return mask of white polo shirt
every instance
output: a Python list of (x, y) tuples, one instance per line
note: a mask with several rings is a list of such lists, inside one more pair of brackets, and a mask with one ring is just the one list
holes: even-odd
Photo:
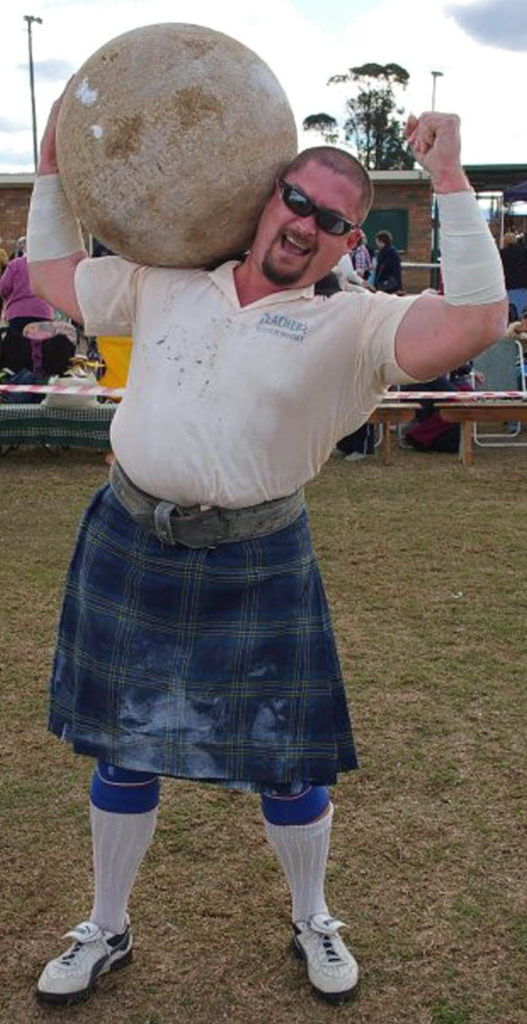
[(233, 276), (234, 260), (212, 272), (142, 267), (114, 256), (80, 262), (76, 272), (76, 290), (87, 334), (133, 335), (133, 346), (126, 394), (114, 417), (111, 430), (112, 447), (125, 472), (144, 491), (185, 506), (201, 504), (240, 508), (289, 494), (317, 474), (338, 439), (365, 423), (387, 386), (411, 380), (396, 364), (394, 354), (395, 330), (415, 297), (400, 298), (366, 292), (315, 296), (313, 287), (285, 290), (240, 308)]

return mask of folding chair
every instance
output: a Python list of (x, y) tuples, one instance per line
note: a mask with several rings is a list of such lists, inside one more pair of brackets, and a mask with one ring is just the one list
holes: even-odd
[[(484, 374), (484, 381), (480, 388), (486, 391), (524, 391), (527, 399), (527, 389), (522, 346), (519, 341), (511, 338), (502, 338), (474, 359), (474, 371)], [(516, 441), (521, 429), (521, 423), (514, 422), (514, 429), (507, 431), (482, 432), (475, 423), (473, 429), (473, 441), (480, 446), (504, 446), (508, 445), (527, 446), (527, 442)], [(498, 414), (496, 423), (500, 420)]]

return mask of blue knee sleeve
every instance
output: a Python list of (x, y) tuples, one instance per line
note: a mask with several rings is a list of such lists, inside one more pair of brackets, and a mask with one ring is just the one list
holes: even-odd
[(298, 794), (286, 796), (271, 796), (266, 793), (262, 795), (262, 809), (265, 819), (273, 825), (302, 825), (313, 821), (322, 815), (330, 803), (330, 797), (328, 788), (323, 786), (313, 786), (307, 785)]
[(115, 813), (134, 814), (147, 812), (154, 809), (159, 803), (160, 784), (158, 776), (151, 773), (128, 770), (98, 760), (92, 779), (90, 794), (91, 801), (98, 809)]

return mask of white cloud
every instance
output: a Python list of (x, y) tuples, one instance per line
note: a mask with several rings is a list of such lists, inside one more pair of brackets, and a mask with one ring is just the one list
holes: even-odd
[(0, 145), (0, 167), (2, 173), (15, 173), (18, 171), (33, 171), (34, 167), (33, 162), (33, 153), (31, 148), (25, 151), (5, 147)]
[(366, 59), (384, 63), (395, 61), (407, 69), (411, 77), (405, 100), (406, 109), (417, 114), (430, 108), (432, 95), (432, 70), (442, 71), (443, 77), (437, 81), (436, 108), (460, 114), (462, 122), (463, 158), (466, 163), (527, 163), (527, 156), (521, 119), (511, 97), (524, 95), (525, 68), (508, 51), (481, 46), (464, 32), (454, 19), (444, 14), (447, 4), (433, 1), (417, 4), (412, 0), (398, 0), (397, 4), (385, 0), (384, 4), (351, 25), (344, 41), (350, 55), (350, 63), (359, 63)]
[(0, 116), (0, 133), (13, 134), (27, 130), (30, 126), (27, 120), (25, 122), (21, 119), (16, 121), (4, 116)]
[[(308, 114), (324, 111), (337, 116), (342, 110), (345, 94), (336, 87), (325, 87), (330, 75), (368, 61), (401, 63), (412, 75), (405, 99), (406, 109), (418, 113), (430, 107), (433, 69), (445, 73), (437, 84), (437, 107), (461, 113), (463, 125), (463, 155), (466, 162), (527, 162), (520, 111), (510, 98), (524, 95), (524, 70), (508, 51), (482, 46), (459, 26), (459, 12), (448, 14), (448, 3), (435, 0), (418, 3), (414, 0), (385, 0), (357, 17), (357, 5), (351, 3), (347, 30), (335, 32), (324, 21), (324, 4), (320, 2), (320, 26), (313, 21), (313, 3), (308, 3), (304, 17), (299, 0), (247, 0), (243, 6), (236, 0), (135, 0), (113, 0), (102, 5), (98, 0), (32, 0), (31, 11), (44, 22), (33, 26), (34, 61), (58, 69), (63, 61), (63, 79), (37, 82), (37, 120), (40, 134), (52, 103), (69, 75), (69, 65), (77, 69), (97, 48), (116, 35), (141, 25), (174, 20), (208, 25), (235, 37), (258, 53), (272, 68), (288, 95), (299, 127)], [(9, 114), (13, 121), (27, 122), (31, 118), (28, 73), (16, 67), (27, 61), (26, 3), (16, 0), (2, 16), (3, 80), (10, 83)], [(313, 144), (314, 136), (300, 134), (301, 146)], [(500, 0), (500, 8), (514, 0)]]
[(50, 59), (34, 62), (35, 80), (57, 83), (61, 83), (75, 73), (75, 67), (68, 62), (62, 59), (48, 58)]

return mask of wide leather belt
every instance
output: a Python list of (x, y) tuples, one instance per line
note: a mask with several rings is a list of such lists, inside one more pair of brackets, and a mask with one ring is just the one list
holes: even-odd
[(110, 484), (117, 498), (139, 526), (158, 537), (164, 544), (173, 545), (180, 544), (191, 548), (214, 547), (221, 543), (238, 541), (273, 533), (292, 523), (304, 510), (304, 493), (302, 488), (288, 496), (245, 508), (227, 509), (213, 507), (203, 510), (201, 506), (186, 508), (158, 498), (139, 489), (128, 477), (118, 462), (114, 461), (110, 470)]

